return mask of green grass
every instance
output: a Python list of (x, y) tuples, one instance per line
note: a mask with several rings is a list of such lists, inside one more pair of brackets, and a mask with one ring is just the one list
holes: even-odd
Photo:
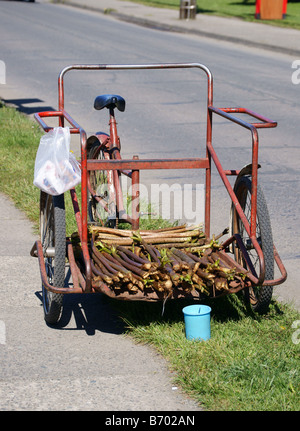
[(0, 173), (0, 191), (10, 196), (18, 208), (22, 210), (27, 214), (28, 218), (36, 224), (38, 220), (39, 191), (33, 184), (34, 165), (35, 157), (40, 138), (42, 134), (37, 124), (32, 122), (24, 115), (13, 109), (0, 104), (0, 162), (1, 166)]
[(299, 320), (299, 314), (286, 306), (273, 302), (266, 316), (255, 315), (245, 307), (240, 295), (231, 295), (208, 303), (212, 307), (211, 330), (211, 339), (205, 342), (189, 341), (185, 338), (182, 308), (189, 303), (185, 301), (167, 302), (162, 316), (162, 304), (139, 304), (135, 303), (125, 304), (116, 301), (112, 302), (124, 319), (128, 332), (138, 342), (152, 345), (167, 359), (174, 376), (175, 382), (200, 403), (206, 411), (298, 411), (300, 402), (299, 345), (292, 343), (293, 322)]
[[(162, 303), (148, 303), (124, 302), (105, 298), (118, 312), (126, 327), (125, 332), (138, 342), (151, 345), (167, 359), (174, 376), (174, 383), (179, 385), (202, 405), (205, 410), (262, 411), (298, 411), (300, 402), (299, 349), (300, 335), (292, 325), (296, 322), (296, 327), (300, 328), (300, 314), (291, 308), (273, 301), (268, 314), (263, 316), (254, 314), (246, 308), (241, 295), (233, 295), (208, 302), (212, 309), (211, 328), (211, 340), (204, 342), (192, 342), (185, 339), (182, 309), (189, 301), (167, 301), (164, 308)], [(39, 190), (32, 185), (35, 156), (42, 133), (36, 124), (19, 112), (2, 104), (0, 108), (0, 190), (9, 196), (37, 227), (39, 212)], [(70, 199), (67, 200), (69, 230), (72, 232), (76, 230)], [(148, 221), (147, 227), (153, 226), (153, 220)], [(162, 220), (154, 221), (161, 225)]]
[[(234, 17), (249, 21), (261, 22), (267, 24), (300, 29), (300, 4), (299, 0), (289, 0), (288, 2), (286, 18), (281, 20), (259, 20), (255, 19), (255, 0), (197, 0), (197, 13), (200, 14), (217, 15), (227, 17)], [(132, 2), (144, 4), (150, 6), (177, 9), (179, 10), (180, 0), (131, 0)]]

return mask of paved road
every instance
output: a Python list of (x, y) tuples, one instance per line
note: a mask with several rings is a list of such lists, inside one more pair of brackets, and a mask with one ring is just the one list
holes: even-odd
[[(272, 22), (262, 24), (260, 20), (253, 22), (247, 22), (241, 19), (230, 17), (222, 17), (214, 15), (209, 15), (205, 13), (198, 13), (195, 19), (179, 19), (179, 9), (157, 8), (146, 5), (124, 0), (57, 0), (56, 3), (61, 3), (107, 14), (120, 20), (137, 24), (147, 27), (179, 33), (186, 33), (223, 42), (225, 41), (232, 42), (236, 45), (266, 49), (267, 51), (287, 53), (298, 59), (300, 52), (299, 43), (300, 31), (294, 29), (281, 27), (272, 25)], [(255, 5), (253, 5), (253, 16), (255, 12)], [(287, 12), (289, 14), (289, 5)]]
[[(0, 51), (7, 66), (7, 84), (0, 87), (0, 96), (29, 113), (49, 107), (57, 107), (56, 83), (58, 72), (67, 64), (79, 62), (124, 63), (174, 61), (200, 61), (211, 68), (215, 79), (215, 105), (239, 105), (247, 107), (279, 121), (278, 130), (262, 131), (260, 158), (263, 167), (260, 179), (264, 187), (269, 204), (275, 241), (289, 272), (289, 278), (283, 287), (276, 290), (282, 300), (294, 300), (299, 307), (298, 278), (296, 270), (300, 257), (298, 242), (299, 232), (299, 177), (298, 173), (299, 149), (298, 143), (299, 125), (298, 87), (291, 83), (291, 69), (292, 57), (203, 39), (188, 35), (183, 36), (132, 26), (99, 14), (79, 11), (62, 6), (44, 3), (32, 4), (8, 2), (0, 2)], [(0, 250), (2, 259), (0, 320), (5, 324), (6, 344), (0, 345), (4, 365), (1, 370), (1, 409), (43, 409), (128, 410), (191, 410), (199, 408), (172, 389), (171, 375), (166, 371), (166, 364), (148, 348), (137, 346), (122, 336), (122, 330), (101, 298), (91, 301), (90, 297), (70, 299), (66, 308), (66, 325), (59, 330), (50, 329), (43, 323), (40, 299), (40, 282), (37, 264), (27, 255), (36, 236), (23, 216), (1, 196), (1, 225), (3, 242)], [(198, 155), (198, 136), (204, 142), (205, 122), (201, 115), (205, 93), (201, 87), (206, 84), (194, 71), (186, 71), (183, 81), (176, 71), (171, 78), (151, 73), (144, 76), (114, 73), (99, 77), (95, 75), (89, 80), (82, 80), (76, 73), (68, 82), (68, 110), (89, 132), (98, 127), (99, 114), (92, 111), (93, 98), (98, 94), (113, 91), (122, 94), (128, 102), (126, 112), (117, 118), (124, 141), (123, 146), (125, 155), (131, 156), (137, 152), (142, 157), (152, 157), (158, 150), (162, 156), (169, 154), (171, 144), (172, 156)], [(246, 145), (242, 145), (236, 130), (222, 122), (216, 122), (215, 142), (224, 166), (241, 168), (241, 160), (248, 160), (250, 152)], [(214, 206), (212, 225), (217, 233), (227, 224), (228, 205), (221, 186), (215, 178), (213, 184)], [(159, 177), (165, 181), (179, 181), (176, 172), (172, 178)], [(243, 133), (241, 138), (243, 144), (249, 137)], [(8, 236), (8, 232), (16, 233), (16, 239)], [(130, 398), (123, 396), (130, 390)], [(193, 177), (188, 180), (200, 181)], [(136, 365), (132, 368), (133, 357)]]

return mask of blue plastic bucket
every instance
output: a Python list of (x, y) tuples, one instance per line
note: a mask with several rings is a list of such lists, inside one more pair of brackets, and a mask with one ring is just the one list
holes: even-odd
[(210, 315), (211, 309), (209, 306), (196, 304), (198, 305), (191, 305), (183, 308), (184, 319), (185, 323), (185, 332), (187, 340), (194, 340), (205, 341), (209, 339), (211, 334), (210, 327)]

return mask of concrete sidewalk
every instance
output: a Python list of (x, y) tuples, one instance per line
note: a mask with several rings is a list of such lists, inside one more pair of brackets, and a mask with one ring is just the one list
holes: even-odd
[(179, 10), (150, 7), (129, 1), (117, 0), (63, 0), (64, 5), (70, 5), (101, 12), (122, 20), (158, 29), (184, 33), (188, 33), (220, 40), (224, 40), (238, 44), (270, 50), (274, 52), (281, 52), (295, 57), (300, 56), (300, 31), (292, 29), (283, 28), (260, 23), (259, 21), (251, 23), (235, 18), (226, 18), (202, 14), (198, 14), (195, 20), (179, 20)]
[(174, 377), (165, 360), (150, 347), (136, 344), (123, 334), (122, 323), (101, 295), (67, 295), (64, 307), (65, 322), (55, 329), (44, 323), (41, 301), (41, 281), (38, 263), (28, 254), (37, 236), (32, 224), (7, 196), (0, 193), (0, 230), (1, 234), (0, 251), (1, 264), (0, 277), (0, 347), (1, 357), (0, 380), (0, 411), (101, 411), (110, 412), (127, 411), (131, 412), (180, 411), (197, 412), (202, 410), (201, 406), (181, 391), (173, 382)]

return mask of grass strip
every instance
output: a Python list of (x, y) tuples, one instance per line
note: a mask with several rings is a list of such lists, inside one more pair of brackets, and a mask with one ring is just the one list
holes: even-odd
[(25, 212), (29, 219), (37, 225), (39, 214), (39, 190), (33, 185), (34, 165), (36, 153), (42, 133), (39, 127), (25, 116), (13, 108), (5, 106), (0, 101), (0, 191), (4, 193), (10, 197), (18, 208)]
[[(229, 0), (197, 0), (197, 14), (199, 14), (199, 19), (202, 13), (204, 15), (214, 15), (237, 18), (251, 22), (255, 22), (278, 26), (283, 27), (287, 27), (296, 29), (300, 29), (300, 11), (299, 0), (288, 0), (286, 19), (276, 20), (259, 20), (255, 18), (255, 0), (239, 0), (235, 1)], [(143, 4), (150, 6), (165, 8), (178, 9), (179, 12), (180, 0), (130, 0), (131, 2)]]

